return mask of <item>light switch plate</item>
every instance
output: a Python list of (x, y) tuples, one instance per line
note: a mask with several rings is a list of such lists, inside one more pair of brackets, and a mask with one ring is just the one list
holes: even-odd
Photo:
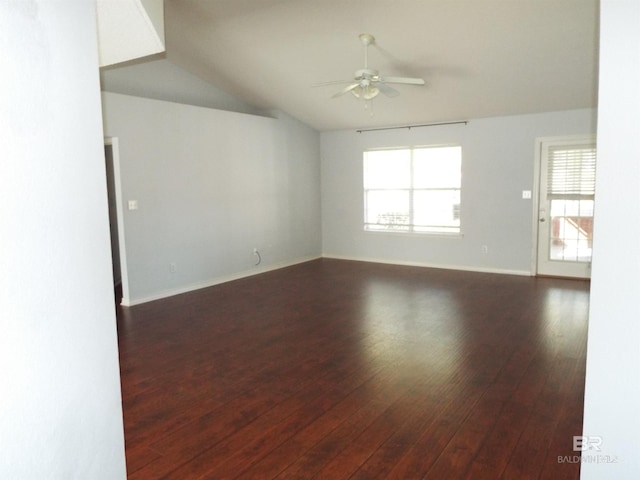
[(131, 210), (137, 210), (138, 208), (138, 201), (136, 200), (129, 200), (128, 203), (128, 209)]
[(531, 190), (523, 190), (522, 193), (522, 199), (530, 199), (532, 198), (532, 194)]

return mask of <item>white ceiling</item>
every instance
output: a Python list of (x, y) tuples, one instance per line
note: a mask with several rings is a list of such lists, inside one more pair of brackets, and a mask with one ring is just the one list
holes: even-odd
[[(258, 109), (279, 109), (320, 130), (414, 124), (590, 107), (596, 107), (597, 98), (598, 0), (165, 0), (165, 24), (167, 59)], [(358, 39), (362, 32), (374, 34), (378, 44), (369, 51), (369, 65), (387, 75), (424, 77), (425, 87), (398, 85), (401, 95), (393, 99), (379, 95), (373, 102), (373, 117), (364, 107), (363, 102), (350, 95), (330, 99), (341, 86), (311, 87), (315, 83), (333, 80), (349, 80), (363, 64), (363, 48)]]

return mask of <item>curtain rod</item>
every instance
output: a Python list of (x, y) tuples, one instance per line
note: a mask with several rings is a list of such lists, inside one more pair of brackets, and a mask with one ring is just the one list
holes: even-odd
[(463, 124), (465, 125), (469, 123), (468, 121), (454, 121), (452, 122), (446, 122), (426, 124), (422, 124), (402, 126), (386, 127), (366, 129), (360, 129), (355, 131), (358, 133), (386, 130), (399, 129), (408, 129), (420, 127), (426, 127), (437, 126), (450, 125)]

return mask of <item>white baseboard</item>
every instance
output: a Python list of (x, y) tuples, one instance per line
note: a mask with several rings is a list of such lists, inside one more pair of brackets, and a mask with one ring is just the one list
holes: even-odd
[(164, 291), (148, 296), (137, 298), (123, 298), (121, 302), (121, 306), (129, 307), (193, 291), (252, 276), (271, 271), (280, 269), (321, 258), (321, 256), (309, 256), (290, 261), (277, 263), (272, 265), (257, 268), (229, 275), (219, 277), (203, 282), (188, 285), (174, 289)]
[(205, 288), (267, 272), (280, 269), (321, 258), (375, 263), (408, 266), (487, 273), (526, 276), (532, 276), (533, 272), (522, 270), (498, 269), (494, 268), (454, 265), (435, 264), (423, 262), (414, 262), (364, 257), (357, 257), (329, 254), (324, 253), (320, 256), (312, 256), (300, 258), (291, 261), (283, 262), (234, 274), (219, 277), (206, 281), (160, 292), (152, 295), (138, 298), (122, 298), (121, 305), (127, 307), (133, 306)]
[(353, 257), (340, 255), (336, 255), (324, 253), (321, 257), (332, 259), (355, 261), (385, 264), (431, 268), (465, 271), (484, 273), (489, 273), (524, 276), (533, 276), (532, 272), (524, 270), (497, 269), (495, 268), (470, 266), (455, 265), (435, 264), (423, 262), (418, 262), (402, 261), (391, 259), (386, 259), (363, 257)]

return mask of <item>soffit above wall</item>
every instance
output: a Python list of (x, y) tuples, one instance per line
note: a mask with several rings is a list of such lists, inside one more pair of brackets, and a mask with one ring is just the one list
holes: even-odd
[(151, 17), (140, 0), (97, 0), (97, 12), (99, 55), (99, 63), (101, 67), (115, 64), (158, 53), (164, 51), (164, 28), (162, 22), (162, 0), (145, 0), (145, 5), (150, 9)]

